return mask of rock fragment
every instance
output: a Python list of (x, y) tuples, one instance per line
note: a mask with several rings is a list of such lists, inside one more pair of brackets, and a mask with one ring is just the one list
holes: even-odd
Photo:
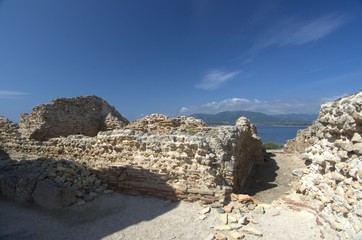
[(251, 227), (245, 226), (247, 227), (243, 227), (241, 230), (242, 233), (244, 233), (260, 237), (264, 236), (262, 235), (264, 234), (260, 231), (252, 227)]
[(236, 231), (230, 231), (229, 234), (233, 239), (242, 239), (246, 236)]
[(228, 224), (228, 214), (220, 214), (218, 215), (218, 219), (221, 223), (225, 224)]

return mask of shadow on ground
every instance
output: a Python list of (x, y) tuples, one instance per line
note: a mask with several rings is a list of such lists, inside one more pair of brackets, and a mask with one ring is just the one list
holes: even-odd
[(246, 181), (241, 193), (247, 194), (253, 196), (263, 191), (269, 190), (270, 189), (275, 188), (279, 185), (275, 182), (278, 175), (277, 174), (279, 167), (276, 161), (273, 157), (276, 156), (272, 153), (267, 153), (264, 164), (260, 164), (254, 165), (253, 169), (252, 169), (250, 174)]
[[(5, 159), (4, 154), (0, 159), (0, 195), (4, 195), (0, 197), (0, 239), (66, 239), (101, 239), (114, 233), (138, 224), (144, 221), (149, 221), (177, 207), (178, 202), (165, 202), (166, 199), (140, 196), (138, 197), (114, 193), (106, 195), (102, 194), (97, 197), (93, 201), (81, 206), (74, 205), (57, 210), (47, 210), (38, 206), (33, 203), (32, 193), (40, 180), (33, 175), (28, 179), (29, 172), (35, 173), (36, 176), (42, 172), (29, 161), (28, 167), (12, 169), (9, 164), (18, 165), (17, 161)], [(8, 199), (17, 200), (14, 198), (10, 197), (3, 193), (13, 191), (15, 195), (25, 178), (28, 181), (26, 185), (29, 189), (30, 193), (29, 198), (27, 198), (25, 204), (19, 204)], [(154, 173), (148, 173), (152, 174), (152, 178), (162, 182), (166, 180)], [(54, 160), (42, 159), (37, 162), (37, 166), (40, 166), (48, 161), (54, 162)], [(107, 175), (107, 172), (102, 172), (103, 175)]]

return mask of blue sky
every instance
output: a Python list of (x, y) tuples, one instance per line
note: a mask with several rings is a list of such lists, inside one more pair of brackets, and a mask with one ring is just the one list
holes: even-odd
[(31, 112), (32, 108), (41, 103), (49, 103), (53, 98), (86, 95), (97, 95), (105, 99), (131, 120), (155, 112), (166, 114), (171, 116), (186, 115), (196, 112), (214, 113), (226, 110), (247, 110), (268, 113), (317, 113), (321, 103), (361, 90), (362, 75), (362, 1), (353, 0), (273, 1), (232, 1), (176, 0), (172, 1), (108, 0), (64, 0), (60, 1), (38, 0), (0, 0), (0, 114), (17, 122), (21, 112)]

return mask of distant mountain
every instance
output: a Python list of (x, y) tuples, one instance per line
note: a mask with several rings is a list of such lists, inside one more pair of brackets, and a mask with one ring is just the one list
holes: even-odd
[(248, 118), (251, 122), (257, 125), (309, 125), (317, 118), (317, 114), (293, 114), (273, 115), (269, 115), (262, 113), (258, 112), (246, 111), (226, 111), (215, 114), (196, 113), (189, 116), (196, 118), (201, 119), (208, 124), (213, 125), (221, 124), (219, 125), (233, 125), (240, 116), (244, 116)]
[(316, 114), (285, 114), (281, 115), (272, 115), (280, 119), (284, 122), (291, 122), (300, 123), (305, 122), (310, 124), (315, 120), (317, 119), (318, 115)]

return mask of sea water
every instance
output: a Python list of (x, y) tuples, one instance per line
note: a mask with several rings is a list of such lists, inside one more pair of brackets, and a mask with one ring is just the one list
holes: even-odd
[(308, 126), (257, 126), (257, 130), (258, 134), (262, 139), (263, 143), (272, 142), (280, 145), (284, 145), (287, 141), (287, 140), (295, 138), (297, 134), (298, 130), (300, 130), (305, 128)]

